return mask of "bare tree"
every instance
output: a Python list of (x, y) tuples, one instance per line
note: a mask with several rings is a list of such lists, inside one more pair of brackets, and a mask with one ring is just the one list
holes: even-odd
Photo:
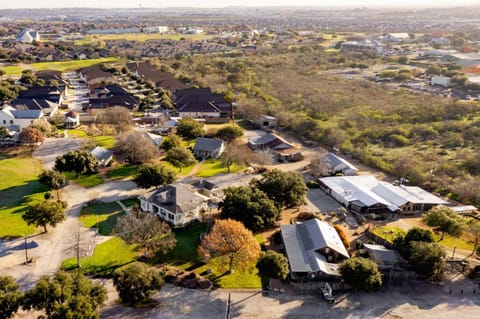
[(131, 129), (133, 124), (132, 117), (129, 110), (127, 108), (119, 106), (115, 106), (98, 112), (97, 119), (98, 123), (104, 125), (106, 124), (114, 126), (116, 133), (119, 134), (123, 132), (127, 132)]
[(136, 132), (131, 133), (126, 133), (119, 136), (117, 144), (115, 146), (115, 152), (117, 156), (121, 159), (126, 159), (132, 163), (138, 164), (139, 163), (144, 163), (152, 160), (160, 155), (158, 149), (151, 140), (144, 133)]
[(310, 173), (317, 177), (322, 177), (331, 175), (331, 171), (332, 172), (330, 163), (325, 155), (319, 155), (312, 159), (309, 165), (309, 169)]
[(254, 156), (254, 162), (260, 165), (260, 166), (264, 166), (273, 164), (273, 155), (271, 151), (269, 150), (262, 150), (257, 152), (256, 152)]

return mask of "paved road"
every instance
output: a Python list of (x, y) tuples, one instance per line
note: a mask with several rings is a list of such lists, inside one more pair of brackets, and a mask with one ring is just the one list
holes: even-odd
[(72, 138), (47, 138), (41, 146), (33, 153), (33, 157), (35, 157), (41, 160), (43, 164), (45, 169), (49, 169), (53, 168), (55, 161), (56, 157), (62, 155), (67, 152), (71, 150), (75, 150), (79, 148), (81, 144), (81, 140)]

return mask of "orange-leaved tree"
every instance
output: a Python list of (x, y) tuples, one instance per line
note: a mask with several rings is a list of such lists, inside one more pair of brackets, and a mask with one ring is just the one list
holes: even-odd
[(211, 259), (215, 259), (221, 265), (228, 265), (228, 273), (235, 269), (241, 271), (253, 268), (260, 255), (260, 247), (258, 243), (255, 239), (251, 231), (246, 228), (241, 222), (230, 219), (216, 221), (210, 233), (203, 238), (199, 247), (198, 252), (207, 263)]

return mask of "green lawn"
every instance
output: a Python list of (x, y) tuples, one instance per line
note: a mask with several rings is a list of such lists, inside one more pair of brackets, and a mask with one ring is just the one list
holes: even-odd
[(43, 200), (43, 195), (46, 189), (43, 185), (38, 182), (38, 176), (42, 171), (41, 162), (30, 157), (18, 158), (0, 159), (0, 232), (0, 238), (17, 237), (33, 234), (35, 230), (35, 226), (29, 226), (23, 221), (22, 216), (28, 204), (35, 201)]
[(168, 39), (171, 40), (178, 41), (182, 38), (193, 41), (194, 40), (201, 40), (210, 39), (214, 37), (210, 35), (201, 34), (197, 35), (188, 35), (174, 34), (176, 35), (156, 33), (155, 34), (135, 33), (125, 33), (123, 34), (117, 34), (95, 35), (88, 35), (84, 38), (86, 39), (78, 40), (75, 42), (77, 45), (81, 45), (95, 43), (100, 41), (113, 40), (121, 40), (143, 42), (150, 40)]
[[(224, 276), (224, 271), (219, 270), (221, 267), (213, 262), (209, 264), (204, 264), (199, 257), (197, 253), (197, 248), (200, 242), (199, 236), (206, 231), (206, 224), (198, 224), (183, 230), (176, 231), (175, 234), (177, 241), (176, 247), (165, 256), (157, 261), (160, 262), (164, 261), (171, 265), (187, 270), (191, 270), (198, 274), (205, 272), (208, 268), (213, 272), (205, 277), (210, 279), (218, 286), (222, 288), (259, 288), (263, 285), (256, 269), (252, 272), (235, 272)], [(256, 239), (261, 243), (264, 241), (262, 236), (257, 234)]]
[(402, 229), (397, 227), (387, 226), (382, 226), (376, 228), (372, 230), (372, 234), (373, 233), (391, 243), (399, 236), (403, 236), (407, 233)]
[(131, 165), (119, 164), (110, 169), (107, 173), (108, 178), (112, 179), (113, 180), (118, 180), (129, 179), (133, 178), (138, 174), (139, 166), (133, 165)]
[(81, 175), (80, 174), (78, 178), (75, 177), (75, 173), (73, 172), (64, 172), (64, 174), (68, 179), (68, 180), (86, 188), (90, 188), (99, 185), (103, 183), (103, 180), (101, 176), (97, 173), (89, 175)]
[(20, 76), (23, 70), (28, 69), (33, 69), (38, 71), (49, 70), (55, 70), (65, 72), (63, 71), (76, 70), (82, 68), (91, 66), (96, 64), (108, 62), (118, 62), (120, 58), (112, 57), (107, 58), (92, 59), (80, 60), (61, 61), (51, 62), (42, 62), (34, 63), (26, 65), (15, 65), (7, 66), (0, 68), (5, 71), (7, 75), (15, 75)]
[(130, 207), (138, 204), (139, 206), (140, 202), (139, 199), (137, 197), (133, 197), (135, 198), (131, 198), (120, 201), (127, 207)]
[(182, 169), (181, 171), (170, 163), (166, 161), (162, 160), (161, 163), (161, 164), (174, 171), (177, 173), (178, 177), (186, 176), (189, 175), (192, 170), (195, 166), (197, 164), (183, 168)]
[(434, 238), (438, 244), (442, 245), (443, 247), (452, 249), (456, 247), (456, 248), (466, 250), (473, 250), (473, 245), (462, 238), (449, 236), (450, 235), (445, 235), (443, 240), (440, 241), (441, 235), (442, 234), (435, 234), (434, 232)]
[[(228, 172), (227, 168), (223, 166), (220, 160), (208, 160), (201, 164), (201, 165), (196, 175), (196, 176), (201, 177), (205, 177), (205, 178), (213, 176), (222, 173), (226, 173)], [(230, 172), (232, 172), (232, 173), (241, 171), (245, 168), (243, 165), (233, 164), (230, 168)]]
[(116, 141), (116, 138), (113, 136), (102, 135), (98, 136), (94, 136), (93, 138), (96, 144), (97, 145), (104, 148), (108, 149), (112, 149), (115, 145)]
[(67, 131), (68, 136), (76, 136), (78, 138), (84, 138), (88, 137), (88, 135), (84, 130), (74, 129), (65, 130)]
[(118, 217), (124, 214), (120, 206), (117, 203), (114, 202), (110, 203), (103, 203), (91, 205), (83, 208), (79, 219), (83, 226), (86, 227), (93, 228), (98, 226), (100, 234), (105, 235), (110, 235), (112, 231), (115, 226)]
[[(94, 251), (93, 256), (89, 257), (81, 257), (81, 269), (86, 273), (107, 276), (112, 274), (115, 269), (136, 260), (138, 254), (135, 249), (135, 246), (126, 244), (121, 238), (114, 237), (99, 245), (97, 245)], [(76, 268), (76, 258), (69, 258), (62, 262), (61, 269), (68, 270)]]

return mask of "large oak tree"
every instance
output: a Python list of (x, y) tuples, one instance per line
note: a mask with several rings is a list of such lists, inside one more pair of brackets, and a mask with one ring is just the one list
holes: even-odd
[(75, 151), (70, 151), (63, 155), (56, 158), (54, 169), (63, 172), (67, 172), (71, 171), (75, 172), (77, 179), (80, 174), (92, 174), (97, 171), (98, 166), (98, 162), (94, 155), (93, 156), (90, 152), (78, 150), (73, 150)]
[(51, 201), (46, 200), (39, 203), (36, 203), (29, 206), (28, 207), (25, 213), (22, 217), (29, 225), (33, 224), (44, 228), (44, 232), (47, 232), (47, 225), (54, 227), (59, 223), (65, 220), (65, 214), (63, 206), (61, 202)]
[(213, 259), (222, 267), (227, 267), (228, 274), (235, 270), (243, 271), (252, 268), (260, 255), (260, 246), (253, 236), (252, 232), (245, 228), (243, 223), (230, 219), (216, 221), (211, 231), (202, 240), (198, 250), (199, 255), (207, 262)]

